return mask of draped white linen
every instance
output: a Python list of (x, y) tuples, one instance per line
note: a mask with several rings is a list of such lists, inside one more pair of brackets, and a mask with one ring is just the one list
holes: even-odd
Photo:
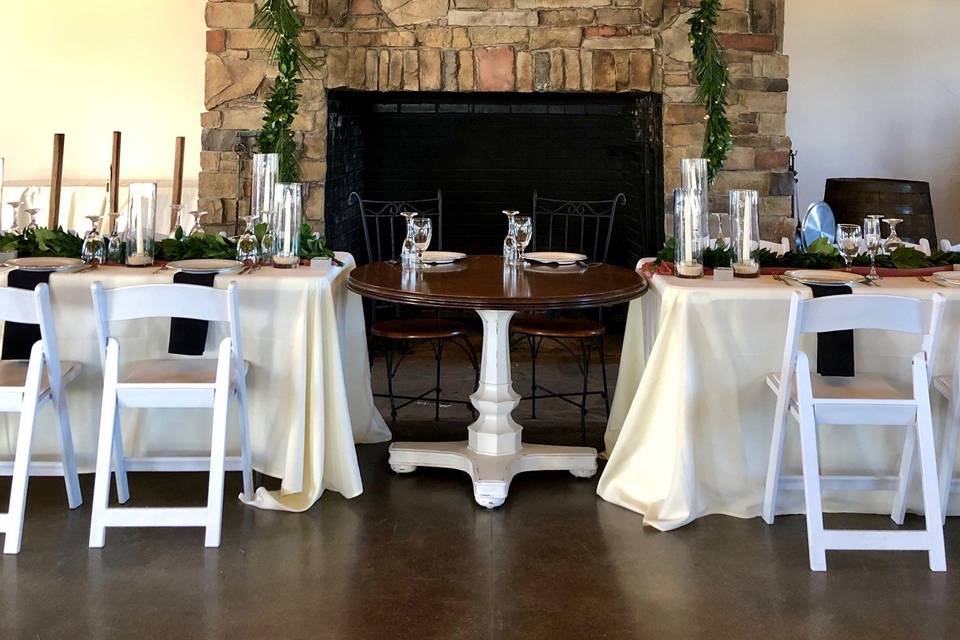
[[(264, 269), (247, 275), (225, 274), (217, 276), (214, 286), (224, 289), (231, 280), (239, 284), (242, 353), (250, 365), (248, 380), (253, 462), (256, 469), (283, 480), (281, 490), (270, 492), (260, 488), (251, 504), (263, 508), (292, 511), (306, 511), (328, 488), (350, 498), (363, 492), (354, 443), (389, 441), (390, 432), (373, 404), (361, 299), (344, 287), (348, 273), (355, 265), (351, 254), (338, 253), (345, 266), (286, 270)], [(67, 399), (80, 471), (91, 473), (94, 467), (102, 383), (90, 287), (97, 280), (107, 288), (172, 281), (172, 272), (120, 267), (105, 267), (76, 274), (53, 274), (49, 280), (61, 359), (84, 363), (82, 375), (68, 387)], [(209, 455), (211, 412), (203, 410), (122, 410), (121, 417), (126, 455), (133, 457)], [(121, 344), (121, 361), (167, 356), (169, 320), (155, 319), (117, 323), (112, 328)], [(52, 411), (40, 412), (34, 445), (34, 461), (58, 458)], [(0, 456), (12, 458), (15, 441), (15, 415), (0, 415)], [(239, 455), (235, 410), (231, 407), (227, 455)], [(208, 351), (226, 335), (222, 329), (211, 324), (207, 342)]]
[[(630, 304), (618, 382), (604, 441), (609, 458), (598, 485), (598, 494), (606, 500), (645, 515), (642, 522), (661, 530), (673, 530), (709, 513), (748, 518), (760, 515), (776, 398), (764, 383), (766, 375), (781, 368), (791, 293), (797, 291), (810, 298), (809, 288), (788, 286), (769, 277), (722, 282), (707, 278), (692, 281), (656, 274), (646, 295)], [(903, 440), (902, 430), (878, 427), (825, 427), (820, 430), (823, 474), (895, 475)], [(933, 368), (938, 375), (952, 371), (960, 326), (960, 289), (946, 289), (911, 278), (886, 278), (880, 287), (856, 287), (853, 295), (900, 295), (928, 298), (936, 291), (947, 297), (944, 324)], [(859, 372), (884, 372), (909, 385), (910, 359), (920, 348), (920, 337), (859, 330), (855, 337), (855, 366)], [(889, 513), (892, 499), (891, 492), (824, 492), (824, 510), (836, 512)], [(799, 450), (796, 421), (789, 419), (783, 472), (799, 474)], [(802, 491), (781, 490), (777, 513), (803, 513)], [(942, 428), (947, 404), (933, 393), (935, 427)], [(802, 344), (807, 354), (815, 354), (815, 337), (809, 335)], [(960, 499), (953, 498), (947, 513), (960, 513)], [(917, 491), (910, 502), (911, 510), (920, 511)]]

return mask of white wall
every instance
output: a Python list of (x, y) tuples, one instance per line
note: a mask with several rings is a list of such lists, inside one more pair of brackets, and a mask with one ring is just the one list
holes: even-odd
[(67, 184), (105, 183), (109, 176), (112, 130), (122, 131), (121, 179), (172, 180), (174, 139), (179, 134), (187, 137), (185, 182), (195, 184), (199, 170), (200, 131), (199, 118), (203, 105), (205, 43), (204, 0), (0, 0), (0, 70), (0, 156), (6, 156), (7, 181), (49, 183), (53, 133), (66, 133), (64, 179)]
[(796, 150), (801, 211), (811, 202), (822, 198), (826, 177), (866, 177), (916, 179), (931, 182), (938, 235), (960, 243), (960, 38), (960, 2), (954, 0), (810, 0), (786, 0), (785, 51), (791, 58), (787, 129)]

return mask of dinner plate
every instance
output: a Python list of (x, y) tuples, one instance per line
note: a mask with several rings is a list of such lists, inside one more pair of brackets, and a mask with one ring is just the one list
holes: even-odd
[(241, 268), (244, 266), (242, 262), (233, 260), (217, 259), (189, 259), (187, 260), (173, 261), (167, 264), (168, 268), (175, 269), (188, 273), (200, 274), (219, 273)]
[(531, 252), (523, 254), (523, 258), (528, 261), (536, 263), (556, 263), (560, 265), (572, 265), (580, 261), (586, 260), (587, 256), (579, 253), (559, 252)]
[(586, 270), (586, 268), (577, 263), (556, 266), (534, 263), (524, 266), (524, 271), (531, 273), (554, 274), (575, 274)]
[(84, 265), (82, 260), (75, 258), (51, 257), (22, 257), (9, 260), (5, 263), (9, 266), (28, 271), (46, 272), (51, 271), (63, 271), (72, 269)]
[(422, 254), (422, 259), (425, 264), (435, 265), (450, 264), (465, 258), (466, 254), (458, 252), (440, 251), (424, 251)]
[(823, 270), (793, 270), (784, 272), (785, 276), (792, 279), (807, 285), (832, 286), (841, 286), (853, 284), (862, 284), (865, 280), (864, 276), (853, 273), (847, 272)]
[(949, 271), (945, 272), (935, 272), (931, 277), (939, 281), (939, 282), (953, 286), (960, 286), (960, 271)]

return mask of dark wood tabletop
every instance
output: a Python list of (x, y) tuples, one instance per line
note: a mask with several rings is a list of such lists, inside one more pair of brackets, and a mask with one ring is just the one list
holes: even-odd
[(406, 271), (396, 262), (378, 262), (360, 266), (351, 271), (346, 287), (362, 296), (388, 302), (447, 308), (506, 310), (535, 310), (588, 308), (628, 301), (643, 294), (647, 288), (646, 280), (632, 269), (606, 264), (593, 264), (588, 266), (554, 267), (528, 264), (518, 268), (505, 268), (502, 257), (485, 255), (468, 257), (454, 264)]

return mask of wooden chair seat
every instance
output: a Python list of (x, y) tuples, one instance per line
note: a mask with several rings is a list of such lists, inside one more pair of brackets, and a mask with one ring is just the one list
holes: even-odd
[[(154, 385), (168, 386), (213, 385), (216, 381), (218, 361), (214, 359), (178, 359), (166, 358), (134, 361), (122, 367), (119, 384)], [(243, 370), (239, 375), (246, 375), (249, 368), (249, 362), (243, 361)]]
[[(29, 360), (5, 360), (0, 362), (0, 391), (4, 388), (20, 388), (25, 387)], [(61, 374), (64, 384), (71, 382), (78, 376), (82, 368), (82, 364), (77, 362), (61, 361)], [(45, 398), (50, 389), (48, 376), (45, 370), (40, 381), (40, 395)]]
[(392, 340), (430, 340), (445, 339), (467, 336), (467, 327), (462, 323), (454, 321), (432, 318), (412, 318), (410, 319), (396, 319), (375, 322), (371, 327), (371, 335)]
[(553, 318), (537, 315), (521, 315), (514, 318), (511, 325), (511, 329), (514, 333), (531, 336), (562, 339), (593, 338), (605, 335), (606, 329), (604, 325), (599, 322), (585, 318)]

